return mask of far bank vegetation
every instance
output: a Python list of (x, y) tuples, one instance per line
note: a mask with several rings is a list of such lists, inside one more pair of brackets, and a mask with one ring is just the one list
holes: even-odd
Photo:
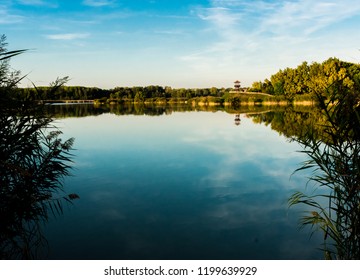
[(55, 92), (51, 91), (51, 87), (23, 88), (18, 89), (20, 95), (25, 96), (36, 94), (39, 100), (69, 102), (80, 100), (98, 103), (118, 104), (131, 102), (132, 103), (152, 103), (156, 104), (179, 103), (186, 103), (198, 106), (231, 105), (251, 104), (258, 105), (287, 104), (291, 103), (296, 104), (310, 105), (314, 103), (316, 93), (325, 91), (336, 84), (336, 88), (343, 89), (352, 90), (360, 88), (360, 65), (342, 61), (336, 58), (331, 58), (321, 63), (314, 62), (311, 64), (304, 62), (296, 68), (287, 68), (279, 71), (263, 81), (255, 81), (250, 88), (242, 88), (238, 91), (233, 88), (196, 88), (192, 89), (186, 88), (174, 88), (167, 86), (163, 87), (158, 85), (126, 87), (116, 87), (112, 89), (102, 89), (93, 87), (71, 86), (64, 86)]

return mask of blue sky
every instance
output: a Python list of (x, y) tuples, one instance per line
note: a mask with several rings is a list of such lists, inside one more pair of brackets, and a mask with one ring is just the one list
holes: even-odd
[(57, 77), (70, 76), (69, 85), (94, 86), (104, 88), (112, 88), (118, 86), (155, 85), (192, 88), (201, 87), (231, 87), (234, 80), (241, 80), (243, 86), (250, 86), (254, 81), (263, 80), (284, 67), (295, 67), (304, 61), (313, 62), (321, 62), (330, 57), (337, 57), (343, 60), (360, 63), (360, 38), (359, 34), (360, 20), (360, 1), (348, 0), (290, 0), (286, 1), (258, 0), (251, 1), (239, 0), (184, 0), (180, 1), (150, 0), (11, 0), (1, 0), (0, 5), (0, 34), (6, 34), (9, 49), (30, 48), (29, 52), (13, 59), (11, 63), (12, 67), (28, 75), (28, 79), (24, 80), (23, 86), (31, 85), (30, 80), (38, 85), (47, 85)]

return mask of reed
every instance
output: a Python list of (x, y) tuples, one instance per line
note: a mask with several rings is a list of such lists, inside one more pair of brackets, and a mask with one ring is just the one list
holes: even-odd
[(360, 259), (360, 95), (358, 90), (344, 90), (336, 84), (326, 90), (326, 96), (317, 92), (316, 96), (323, 118), (323, 122), (318, 124), (323, 132), (321, 139), (311, 130), (304, 135), (295, 139), (304, 148), (301, 152), (306, 154), (308, 159), (295, 172), (311, 168), (312, 172), (309, 180), (315, 184), (311, 184), (315, 189), (305, 192), (296, 192), (289, 199), (289, 206), (302, 204), (308, 206), (309, 210), (305, 212), (300, 221), (301, 226), (310, 226), (312, 232), (322, 231), (324, 240), (323, 247), (325, 259)]
[[(44, 105), (38, 103), (36, 96), (31, 95), (24, 98), (19, 98), (15, 89), (22, 78), (19, 71), (12, 71), (9, 65), (9, 59), (26, 51), (27, 50), (11, 51), (6, 50), (5, 36), (1, 36), (0, 41), (0, 171), (0, 259), (22, 258), (27, 259), (39, 258), (47, 244), (46, 239), (42, 236), (41, 228), (51, 214), (56, 215), (61, 214), (63, 210), (62, 201), (70, 202), (79, 197), (75, 194), (67, 194), (64, 189), (63, 179), (70, 174), (72, 158), (71, 151), (74, 140), (73, 138), (63, 141), (61, 137), (61, 132), (52, 124), (53, 120), (46, 112)], [(53, 91), (58, 89), (67, 79), (57, 79), (52, 86)]]

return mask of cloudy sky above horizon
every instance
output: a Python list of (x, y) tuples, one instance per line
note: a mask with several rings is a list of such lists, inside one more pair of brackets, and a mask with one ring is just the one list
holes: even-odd
[(12, 67), (27, 75), (23, 85), (46, 85), (58, 77), (69, 76), (71, 80), (68, 85), (78, 85), (111, 88), (118, 86), (155, 85), (192, 88), (197, 87), (231, 87), (234, 80), (241, 80), (243, 86), (250, 86), (254, 81), (263, 80), (281, 69), (288, 67), (295, 67), (304, 61), (313, 62), (321, 62), (330, 57), (337, 57), (343, 60), (360, 63), (360, 38), (357, 34), (360, 26), (360, 2), (352, 0), (292, 0), (284, 1), (262, 0), (247, 1), (243, 0), (184, 0), (180, 1), (150, 0), (133, 1), (129, 0), (1, 0), (0, 5), (0, 34), (6, 34), (9, 50), (27, 48), (31, 50), (26, 53), (11, 60)]

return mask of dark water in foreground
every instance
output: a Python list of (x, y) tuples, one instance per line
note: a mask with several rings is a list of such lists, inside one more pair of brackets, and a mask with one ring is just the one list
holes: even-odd
[(51, 220), (46, 226), (45, 235), (49, 243), (49, 259), (321, 259), (320, 238), (315, 235), (309, 240), (309, 230), (299, 230), (298, 221), (300, 208), (288, 209), (287, 200), (295, 190), (304, 190), (307, 180), (303, 173), (290, 176), (305, 158), (297, 151), (301, 148), (267, 126), (255, 123), (245, 114), (240, 115), (240, 125), (233, 124), (235, 115), (224, 112), (175, 112), (158, 116), (140, 115), (118, 115), (107, 113), (79, 118), (57, 119), (57, 124), (67, 137), (75, 137), (75, 168), (72, 177), (66, 178), (66, 190), (77, 193), (80, 197), (72, 206), (66, 207), (63, 215)]

